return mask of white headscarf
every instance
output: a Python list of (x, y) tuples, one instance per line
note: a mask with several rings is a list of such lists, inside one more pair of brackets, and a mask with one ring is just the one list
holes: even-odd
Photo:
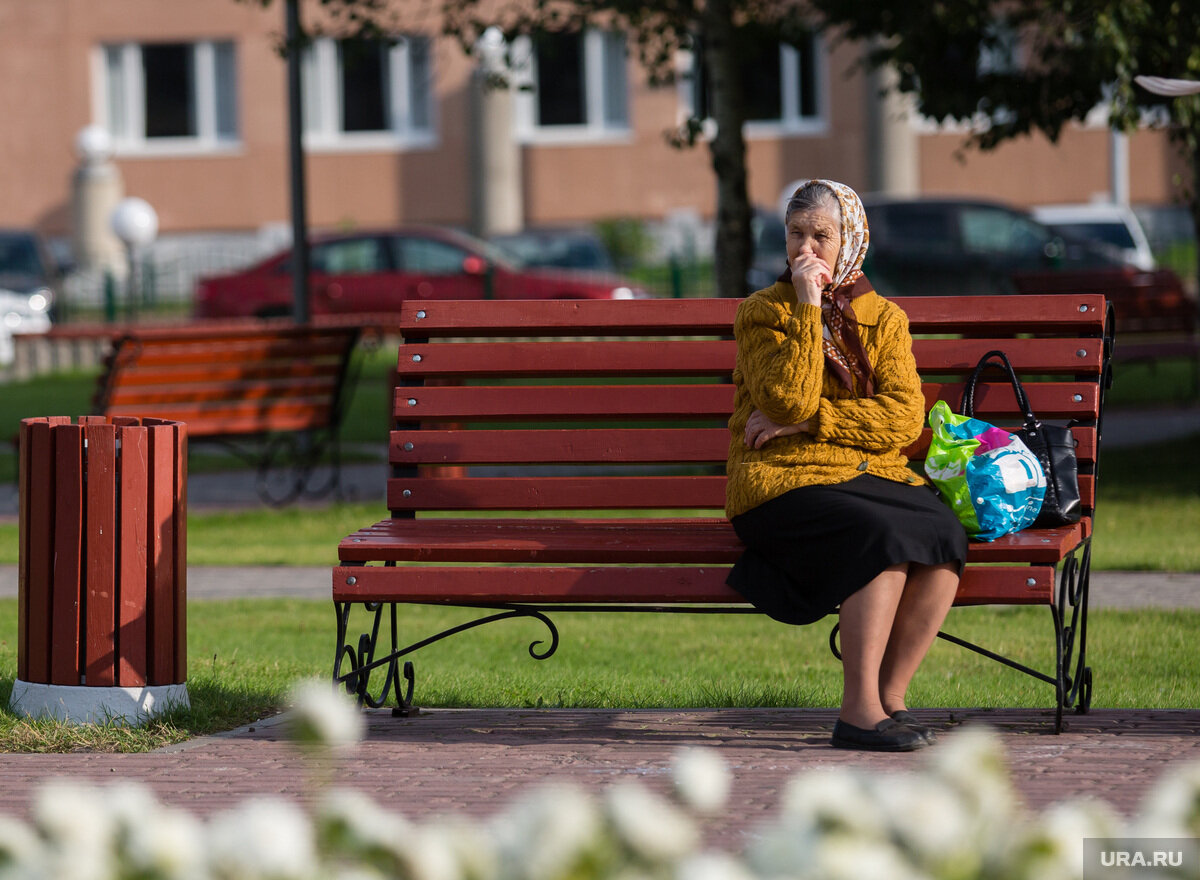
[(858, 194), (849, 186), (829, 179), (812, 179), (800, 182), (796, 192), (810, 184), (823, 185), (833, 192), (839, 204), (841, 216), (841, 245), (836, 264), (833, 268), (833, 279), (831, 287), (835, 289), (847, 284), (851, 284), (862, 276), (862, 269), (869, 243), (869, 231), (864, 207)]

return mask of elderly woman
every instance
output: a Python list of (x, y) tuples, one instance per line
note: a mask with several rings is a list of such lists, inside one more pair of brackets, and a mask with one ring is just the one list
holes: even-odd
[(728, 463), (727, 515), (747, 548), (727, 581), (757, 607), (783, 623), (804, 624), (838, 611), (844, 679), (842, 703), (831, 741), (835, 747), (906, 752), (931, 743), (934, 735), (907, 710), (906, 690), (953, 602), (968, 547), (962, 526), (900, 451), (919, 438), (924, 419), (923, 399), (905, 312), (876, 293), (861, 270), (869, 239), (863, 205), (852, 188), (827, 180), (810, 180), (799, 187), (788, 204), (786, 218), (787, 268), (774, 285), (747, 298), (736, 313), (736, 398)]

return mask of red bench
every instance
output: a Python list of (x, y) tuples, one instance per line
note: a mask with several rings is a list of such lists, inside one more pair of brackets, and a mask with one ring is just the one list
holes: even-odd
[[(735, 344), (730, 337), (737, 300), (688, 299), (614, 302), (437, 302), (404, 304), (387, 496), (391, 516), (342, 539), (332, 589), (339, 629), (333, 677), (366, 704), (380, 707), (394, 689), (399, 711), (407, 711), (413, 694), (412, 666), (401, 658), (425, 644), (486, 621), (526, 615), (543, 621), (551, 634), (547, 648), (529, 647), (535, 657), (548, 657), (557, 647), (558, 633), (547, 614), (553, 610), (753, 611), (724, 581), (742, 547), (722, 513)], [(1034, 411), (1046, 421), (1071, 422), (1077, 442), (1085, 517), (1075, 526), (1021, 532), (990, 543), (973, 543), (956, 604), (1045, 605), (1052, 620), (1048, 673), (947, 635), (943, 636), (1047, 682), (1055, 691), (1057, 730), (1067, 707), (1087, 710), (1092, 676), (1085, 662), (1088, 573), (1102, 405), (1109, 379), (1111, 311), (1102, 296), (911, 297), (898, 300), (910, 317), (927, 404), (946, 398), (956, 409), (963, 379), (986, 350), (1005, 349), (1025, 382)], [(486, 608), (479, 620), (407, 645), (397, 638), (396, 606), (413, 603)], [(995, 380), (977, 393), (976, 414), (999, 424), (1014, 424), (1016, 405), (1010, 387)], [(359, 637), (351, 634), (356, 608), (366, 609)], [(928, 443), (928, 430), (909, 455), (920, 460)]]
[[(255, 322), (201, 323), (175, 327), (132, 328), (114, 339), (93, 399), (93, 413), (111, 418), (148, 416), (185, 422), (191, 442), (218, 441), (256, 467), (259, 493), (269, 503), (284, 504), (304, 493), (318, 494), (338, 488), (340, 458), (338, 435), (350, 381), (351, 358), (361, 334), (357, 326), (319, 325), (298, 326), (288, 322)], [(332, 467), (329, 479), (319, 486), (312, 486), (313, 473), (327, 450)]]

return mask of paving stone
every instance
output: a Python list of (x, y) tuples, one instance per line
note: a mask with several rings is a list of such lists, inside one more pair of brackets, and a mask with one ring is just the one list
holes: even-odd
[[(711, 844), (738, 851), (775, 812), (789, 777), (813, 769), (848, 767), (874, 773), (920, 769), (938, 748), (910, 754), (882, 754), (835, 750), (828, 745), (835, 710), (791, 709), (625, 710), (429, 710), (412, 719), (393, 718), (388, 710), (369, 710), (366, 740), (336, 765), (335, 784), (352, 787), (411, 819), (427, 819), (454, 813), (483, 819), (496, 813), (532, 786), (565, 781), (593, 791), (632, 778), (665, 795), (669, 791), (671, 759), (681, 746), (714, 747), (735, 774), (730, 806), (704, 830)], [(922, 717), (942, 732), (943, 742), (968, 725), (988, 724), (999, 733), (1019, 796), (1033, 810), (1076, 797), (1097, 797), (1130, 816), (1153, 784), (1183, 762), (1200, 762), (1200, 710), (1094, 710), (1086, 715), (1070, 715), (1068, 730), (1055, 736), (1052, 712), (1025, 709), (1003, 710), (921, 710)], [(252, 796), (275, 795), (310, 805), (317, 794), (310, 782), (321, 777), (286, 740), (276, 718), (228, 734), (203, 738), (146, 754), (0, 755), (0, 813), (26, 815), (35, 790), (48, 779), (59, 777), (105, 783), (132, 779), (148, 784), (163, 801), (209, 816)]]

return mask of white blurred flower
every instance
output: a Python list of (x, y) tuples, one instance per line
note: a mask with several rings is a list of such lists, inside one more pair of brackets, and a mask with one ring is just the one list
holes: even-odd
[(117, 856), (124, 870), (139, 876), (151, 876), (165, 880), (181, 880), (202, 876), (201, 870), (203, 850), (201, 824), (190, 813), (165, 806), (144, 786), (130, 784), (122, 784), (106, 790), (106, 802), (114, 821), (117, 841)]
[(496, 876), (499, 864), (495, 841), (480, 824), (460, 818), (445, 820), (440, 827), (448, 845), (455, 855), (461, 875), (466, 878), (491, 878)]
[(759, 876), (771, 878), (796, 876), (799, 866), (811, 861), (819, 837), (813, 828), (800, 828), (785, 821), (765, 827), (747, 847), (745, 858), (748, 866)]
[(326, 793), (318, 806), (316, 818), (324, 839), (339, 850), (358, 852), (377, 850), (393, 853), (410, 838), (414, 831), (413, 825), (401, 815), (384, 809), (374, 800), (358, 790), (337, 788)]
[(4, 876), (7, 872), (4, 866), (9, 866), (8, 871), (21, 874), (32, 873), (32, 868), (42, 858), (42, 844), (32, 828), (26, 823), (7, 815), (0, 815), (0, 876)]
[(979, 725), (966, 727), (941, 738), (939, 748), (932, 750), (929, 771), (933, 777), (950, 784), (962, 795), (966, 808), (985, 826), (1001, 826), (1012, 819), (1016, 811), (1017, 801), (1010, 779), (1000, 738), (991, 728)]
[(606, 792), (605, 807), (608, 820), (617, 836), (638, 858), (653, 863), (669, 862), (683, 857), (694, 849), (699, 840), (699, 832), (688, 816), (668, 801), (656, 795), (641, 785), (633, 782), (623, 782), (611, 786)]
[(814, 770), (798, 774), (789, 781), (784, 791), (781, 807), (781, 821), (788, 827), (801, 831), (854, 833), (870, 839), (878, 839), (885, 835), (886, 816), (879, 803), (872, 797), (864, 776), (852, 770), (839, 768)]
[(423, 825), (407, 841), (402, 854), (403, 876), (412, 880), (462, 880), (464, 875), (460, 868), (457, 852), (448, 829), (433, 825)]
[(261, 798), (247, 801), (215, 817), (207, 829), (208, 857), (212, 875), (221, 880), (248, 880), (262, 878), (277, 880), (298, 880), (314, 876), (316, 867), (316, 854), (312, 828), (306, 816), (292, 803), (276, 798)]
[[(978, 826), (958, 792), (946, 783), (926, 774), (899, 773), (884, 775), (874, 780), (869, 789), (885, 816), (889, 836), (908, 852), (914, 863), (948, 876), (973, 876), (980, 861)], [(992, 835), (1002, 834), (1005, 829), (991, 828), (986, 831)]]
[(1006, 854), (1006, 875), (1021, 880), (1076, 880), (1083, 875), (1083, 842), (1085, 838), (1109, 838), (1121, 835), (1121, 820), (1108, 804), (1092, 800), (1079, 800), (1057, 804), (1042, 812), (1034, 822), (1030, 822), (1010, 845)]
[(362, 740), (365, 730), (365, 719), (355, 702), (342, 692), (334, 689), (329, 683), (316, 680), (306, 680), (297, 684), (292, 691), (289, 700), (292, 706), (289, 729), (294, 740), (303, 744), (323, 745), (332, 748), (351, 746)]
[(1161, 779), (1145, 798), (1135, 824), (1135, 836), (1154, 837), (1200, 837), (1200, 763), (1190, 763), (1172, 768), (1170, 775)]
[(928, 880), (928, 876), (914, 869), (895, 846), (883, 841), (866, 840), (845, 834), (834, 834), (820, 838), (809, 861), (796, 867), (794, 876), (816, 880), (863, 880), (867, 878), (885, 880)]
[(712, 813), (718, 811), (726, 804), (732, 784), (732, 777), (724, 760), (711, 748), (694, 748), (677, 751), (673, 759), (673, 780), (676, 794), (687, 807), (702, 813)]
[(573, 786), (558, 785), (543, 787), (528, 793), (492, 819), (489, 827), (496, 842), (501, 876), (537, 880), (551, 880), (570, 875), (572, 869), (601, 844), (601, 819), (596, 806), (581, 790)]
[(675, 868), (674, 880), (754, 880), (754, 876), (746, 866), (734, 856), (724, 853), (701, 853), (684, 858)]
[(49, 874), (57, 880), (101, 880), (113, 874), (114, 822), (98, 789), (63, 781), (54, 781), (45, 785), (38, 793), (32, 811), (34, 823), (46, 842), (44, 853)]

